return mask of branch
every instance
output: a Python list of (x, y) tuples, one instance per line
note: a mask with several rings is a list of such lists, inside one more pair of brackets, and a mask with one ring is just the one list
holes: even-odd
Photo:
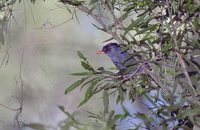
[(117, 36), (116, 32), (113, 32), (109, 29), (108, 28), (104, 23), (101, 18), (101, 17), (97, 15), (92, 12), (86, 7), (84, 5), (80, 5), (76, 7), (78, 8), (78, 9), (85, 13), (90, 15), (92, 18), (96, 20), (96, 22), (97, 22), (102, 26), (105, 31), (111, 35), (112, 35), (113, 38), (120, 44), (124, 43), (123, 42), (120, 38), (120, 37)]
[[(175, 46), (175, 50), (179, 50), (177, 38), (176, 32), (177, 33), (176, 31), (178, 26), (178, 22), (174, 21), (177, 23), (174, 24), (173, 22), (172, 13), (170, 9), (171, 5), (170, 7), (169, 0), (166, 0), (167, 8), (169, 14), (171, 25), (173, 31), (173, 35), (171, 32), (170, 35), (172, 36)], [(195, 90), (192, 84), (192, 82), (187, 71), (185, 63), (180, 53), (178, 52), (176, 52), (177, 58), (186, 78), (188, 81), (188, 83), (193, 92), (194, 96), (193, 94), (193, 97), (197, 95)]]

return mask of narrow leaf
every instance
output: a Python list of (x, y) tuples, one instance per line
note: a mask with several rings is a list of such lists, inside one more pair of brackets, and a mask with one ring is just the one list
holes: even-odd
[(68, 116), (68, 118), (69, 118), (75, 122), (76, 124), (80, 124), (79, 123), (73, 116), (74, 115), (72, 115), (68, 112), (64, 110), (66, 109), (62, 106), (58, 106), (60, 110)]
[(93, 89), (99, 81), (100, 80), (96, 80), (92, 82), (91, 81), (91, 86), (89, 87), (88, 88), (86, 91), (84, 99), (78, 106), (79, 107), (86, 103), (87, 103), (87, 102), (94, 94)]
[(81, 64), (83, 68), (90, 71), (94, 71), (94, 70), (88, 63), (81, 61)]
[(90, 72), (81, 72), (79, 73), (73, 73), (70, 75), (77, 76), (87, 76), (93, 74)]
[(79, 58), (84, 60), (84, 61), (88, 59), (79, 51), (77, 52), (79, 57)]
[(156, 27), (158, 25), (154, 24), (156, 25), (151, 25), (146, 28), (139, 31), (136, 31), (138, 32), (134, 35), (138, 35), (143, 33), (149, 30), (149, 31), (153, 31)]
[(108, 113), (109, 109), (109, 96), (106, 90), (104, 90), (103, 94), (103, 98), (104, 110), (104, 114)]
[(67, 94), (76, 88), (83, 83), (86, 79), (87, 78), (82, 78), (82, 79), (75, 82), (71, 85), (65, 90), (65, 96)]

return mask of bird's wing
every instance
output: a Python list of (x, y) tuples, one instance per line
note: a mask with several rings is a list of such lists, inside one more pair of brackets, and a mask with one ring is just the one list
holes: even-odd
[(122, 63), (117, 61), (113, 61), (113, 62), (119, 71), (120, 70), (125, 69), (126, 68)]

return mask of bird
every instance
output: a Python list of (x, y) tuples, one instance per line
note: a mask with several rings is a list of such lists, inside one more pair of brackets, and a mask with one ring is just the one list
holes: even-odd
[(123, 72), (124, 71), (128, 69), (126, 68), (133, 67), (137, 61), (135, 60), (137, 59), (132, 56), (131, 55), (127, 50), (122, 50), (123, 46), (117, 43), (111, 42), (113, 43), (109, 43), (104, 46), (103, 46), (102, 50), (97, 52), (97, 54), (106, 54), (109, 58), (110, 56), (110, 58), (116, 67), (119, 71), (119, 72)]

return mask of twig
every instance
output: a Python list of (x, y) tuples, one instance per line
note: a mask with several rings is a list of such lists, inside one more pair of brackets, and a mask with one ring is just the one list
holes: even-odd
[(138, 73), (142, 66), (142, 64), (140, 64), (134, 72), (130, 74), (128, 74), (122, 77), (125, 78), (120, 82), (124, 83), (122, 82), (126, 81), (130, 79), (137, 74), (138, 74)]
[(21, 91), (20, 95), (22, 95), (20, 97), (16, 97), (16, 98), (20, 104), (20, 105), (16, 112), (15, 116), (15, 120), (17, 124), (18, 127), (20, 127), (19, 117), (22, 113), (23, 107), (23, 89), (24, 85), (22, 77), (22, 68), (23, 64), (24, 52), (24, 48), (23, 48), (21, 56), (21, 60), (19, 74), (20, 81)]
[[(144, 64), (142, 67), (147, 75), (149, 75), (160, 88), (165, 92), (169, 93), (171, 91), (166, 87), (168, 86), (164, 86), (161, 81), (159, 77), (155, 72), (151, 71), (147, 68), (146, 67)], [(150, 67), (152, 68), (151, 65)]]
[(0, 70), (2, 67), (4, 62), (5, 62), (7, 55), (9, 58), (9, 54), (8, 51), (7, 51), (4, 56), (2, 61), (0, 65)]
[(88, 14), (94, 19), (102, 26), (105, 31), (111, 35), (112, 35), (113, 38), (120, 44), (124, 43), (123, 42), (117, 35), (115, 32), (113, 32), (109, 29), (108, 28), (104, 23), (101, 18), (101, 17), (97, 15), (92, 12), (90, 12), (90, 10), (86, 7), (83, 5), (79, 5), (81, 6), (77, 6), (78, 9), (87, 14)]
[[(182, 69), (185, 75), (187, 80), (188, 80), (188, 83), (193, 92), (194, 96), (193, 94), (193, 97), (197, 95), (195, 90), (193, 86), (190, 78), (188, 72), (187, 72), (185, 63), (182, 57), (179, 53), (180, 52), (176, 52), (177, 58)], [(173, 39), (175, 45), (175, 49), (178, 50), (179, 50), (177, 38), (176, 32), (177, 34), (176, 30), (178, 26), (174, 26), (177, 25), (173, 23), (172, 13), (170, 9), (169, 0), (166, 0), (167, 8), (169, 14), (171, 25), (173, 31), (173, 35), (172, 33), (170, 33)]]

